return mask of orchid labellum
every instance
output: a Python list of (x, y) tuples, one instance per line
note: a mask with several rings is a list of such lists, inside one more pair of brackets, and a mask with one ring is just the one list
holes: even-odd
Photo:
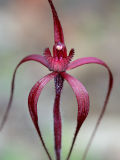
[(8, 116), (8, 114), (10, 110), (13, 97), (14, 87), (15, 78), (16, 72), (20, 65), (26, 62), (30, 61), (34, 61), (38, 62), (43, 65), (49, 69), (51, 73), (47, 75), (42, 78), (34, 85), (29, 94), (28, 101), (28, 105), (30, 114), (36, 130), (39, 136), (43, 146), (48, 156), (49, 160), (53, 159), (50, 154), (43, 140), (38, 121), (37, 107), (38, 99), (43, 89), (48, 82), (54, 79), (55, 87), (55, 99), (53, 108), (54, 126), (54, 143), (56, 158), (56, 160), (61, 160), (61, 145), (62, 129), (62, 125), (60, 109), (60, 101), (61, 93), (63, 86), (65, 80), (66, 80), (72, 89), (76, 97), (78, 106), (77, 121), (76, 129), (74, 135), (70, 149), (67, 156), (66, 155), (66, 160), (69, 160), (76, 138), (80, 129), (88, 114), (89, 110), (89, 97), (88, 93), (86, 89), (81, 82), (72, 76), (67, 73), (67, 71), (86, 64), (90, 64), (93, 63), (98, 64), (106, 68), (108, 72), (109, 76), (109, 83), (108, 90), (102, 110), (97, 122), (95, 128), (88, 144), (84, 153), (82, 160), (85, 160), (87, 153), (92, 141), (97, 129), (106, 109), (113, 83), (113, 77), (111, 72), (109, 68), (105, 62), (99, 59), (94, 57), (90, 57), (80, 58), (72, 62), (71, 61), (73, 57), (74, 53), (74, 49), (69, 50), (71, 51), (67, 55), (67, 49), (65, 44), (63, 32), (61, 24), (56, 11), (53, 4), (52, 0), (48, 0), (49, 3), (52, 11), (54, 24), (54, 39), (53, 54), (51, 54), (51, 52), (48, 47), (45, 49), (43, 57), (42, 55), (36, 54), (30, 55), (22, 59), (17, 66), (14, 72), (11, 87), (11, 93), (8, 106), (2, 121), (0, 128), (1, 130), (4, 125)]

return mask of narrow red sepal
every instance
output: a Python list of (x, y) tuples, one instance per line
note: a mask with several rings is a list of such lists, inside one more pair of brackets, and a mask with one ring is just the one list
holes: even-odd
[(81, 58), (74, 61), (69, 64), (67, 70), (73, 69), (80, 66), (87, 64), (96, 63), (94, 64), (99, 64), (103, 66), (108, 70), (109, 76), (109, 82), (107, 94), (106, 96), (102, 110), (96, 124), (92, 134), (86, 148), (84, 153), (83, 156), (82, 160), (85, 160), (89, 149), (93, 140), (94, 137), (101, 121), (104, 114), (105, 113), (109, 98), (112, 90), (113, 84), (113, 76), (111, 71), (107, 64), (103, 61), (97, 58), (93, 57), (84, 57), (86, 58)]
[(64, 37), (62, 27), (59, 19), (56, 11), (54, 6), (52, 2), (52, 0), (48, 0), (49, 3), (51, 7), (53, 16), (54, 24), (54, 39), (55, 43), (56, 43), (60, 42), (64, 44)]
[(74, 144), (78, 133), (80, 128), (87, 116), (89, 111), (89, 98), (88, 93), (85, 88), (80, 81), (79, 81), (75, 78), (68, 74), (64, 72), (62, 73), (61, 74), (65, 80), (67, 80), (69, 84), (73, 90), (76, 96), (78, 105), (78, 109), (77, 122), (76, 130), (74, 135), (71, 147), (67, 157), (66, 160), (69, 160)]
[(30, 55), (22, 59), (19, 63), (15, 69), (15, 71), (14, 71), (11, 85), (11, 89), (9, 101), (8, 105), (2, 120), (0, 127), (0, 131), (1, 131), (7, 119), (11, 106), (12, 103), (14, 90), (15, 84), (14, 85), (15, 80), (16, 72), (20, 65), (26, 62), (31, 61), (35, 61), (40, 63), (48, 68), (48, 66), (49, 68), (48, 63), (44, 57), (40, 55), (34, 54), (36, 55)]
[(29, 94), (28, 101), (29, 110), (31, 117), (36, 129), (41, 141), (44, 148), (47, 154), (49, 159), (52, 160), (52, 159), (45, 144), (43, 139), (41, 133), (38, 122), (37, 107), (37, 105), (38, 99), (40, 95), (42, 90), (48, 82), (54, 78), (54, 77), (58, 74), (54, 72), (52, 73), (51, 73), (47, 75), (41, 79), (34, 85)]

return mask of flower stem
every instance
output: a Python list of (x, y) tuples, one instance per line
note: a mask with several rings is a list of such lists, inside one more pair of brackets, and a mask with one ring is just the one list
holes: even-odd
[(55, 89), (56, 93), (55, 98), (53, 111), (54, 119), (54, 141), (55, 145), (54, 143), (55, 146), (56, 160), (60, 160), (61, 158), (61, 140), (62, 124), (61, 120), (60, 107), (60, 99), (61, 93), (63, 86), (64, 79), (62, 78), (60, 74), (58, 74), (54, 79), (55, 85)]

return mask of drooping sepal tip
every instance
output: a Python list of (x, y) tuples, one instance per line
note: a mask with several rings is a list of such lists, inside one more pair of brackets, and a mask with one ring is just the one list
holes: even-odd
[(19, 67), (24, 63), (30, 61), (35, 61), (40, 63), (46, 67), (48, 68), (49, 66), (48, 67), (48, 63), (45, 58), (45, 57), (38, 54), (36, 54), (32, 55), (34, 54), (27, 56), (20, 61), (16, 67), (14, 71), (11, 84), (11, 88), (9, 101), (4, 115), (2, 121), (0, 125), (0, 132), (2, 130), (5, 124), (9, 114), (11, 107), (13, 99), (14, 90), (15, 86), (15, 81), (16, 73)]
[(66, 81), (67, 79), (67, 81), (73, 90), (76, 96), (77, 101), (78, 105), (78, 109), (77, 122), (76, 129), (72, 142), (68, 155), (66, 159), (67, 160), (69, 160), (71, 154), (76, 140), (78, 133), (82, 125), (88, 114), (89, 110), (89, 96), (87, 91), (80, 81), (79, 81), (75, 78), (68, 74), (64, 72), (62, 73), (61, 74)]
[(34, 125), (41, 141), (44, 148), (48, 156), (49, 160), (53, 160), (52, 159), (43, 139), (40, 129), (38, 122), (37, 107), (38, 99), (42, 91), (42, 90), (48, 82), (54, 78), (57, 74), (58, 73), (52, 72), (41, 79), (34, 85), (29, 94), (28, 101), (28, 105), (30, 114)]
[(85, 160), (89, 149), (92, 143), (94, 137), (96, 133), (101, 121), (104, 114), (105, 113), (109, 98), (112, 90), (113, 84), (113, 76), (111, 71), (108, 65), (103, 61), (95, 57), (83, 57), (85, 58), (80, 58), (74, 61), (69, 64), (67, 70), (70, 70), (86, 64), (92, 64), (90, 63), (97, 64), (101, 65), (107, 69), (109, 76), (109, 82), (107, 94), (105, 98), (105, 101), (101, 112), (96, 124), (92, 134), (89, 141), (87, 145), (84, 153), (83, 156), (82, 160)]

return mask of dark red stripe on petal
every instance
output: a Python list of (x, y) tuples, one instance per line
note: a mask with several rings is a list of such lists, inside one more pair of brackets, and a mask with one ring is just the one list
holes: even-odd
[(37, 131), (43, 146), (50, 160), (52, 160), (52, 159), (48, 151), (48, 149), (47, 149), (43, 139), (41, 133), (38, 122), (37, 107), (38, 99), (41, 93), (41, 92), (45, 85), (57, 75), (58, 74), (54, 72), (49, 74), (48, 75), (41, 79), (34, 85), (29, 94), (28, 101), (29, 111), (33, 122)]
[(89, 149), (93, 140), (94, 137), (98, 128), (102, 118), (106, 110), (106, 109), (110, 95), (112, 90), (113, 82), (113, 77), (112, 73), (110, 69), (105, 62), (97, 58), (93, 57), (84, 57), (86, 58), (81, 58), (74, 61), (69, 64), (67, 70), (73, 69), (80, 66), (87, 64), (89, 64), (94, 63), (99, 64), (103, 66), (108, 70), (109, 76), (109, 82), (108, 89), (104, 104), (102, 110), (98, 119), (95, 127), (89, 141), (84, 153), (83, 156), (82, 160), (85, 160)]
[(40, 55), (34, 54), (36, 55), (30, 55), (22, 59), (15, 69), (15, 71), (14, 71), (11, 85), (11, 89), (9, 102), (6, 110), (1, 123), (0, 127), (0, 131), (1, 131), (7, 119), (11, 106), (12, 103), (14, 90), (15, 84), (14, 85), (15, 80), (16, 72), (19, 66), (25, 62), (31, 61), (35, 61), (40, 63), (48, 68), (48, 66), (49, 68), (48, 63), (44, 57)]
[(53, 111), (54, 115), (53, 113), (54, 117), (54, 136), (55, 146), (56, 160), (60, 160), (61, 152), (61, 139), (62, 125), (61, 121), (60, 106), (60, 94), (56, 95), (54, 103), (54, 107)]
[(62, 128), (61, 114), (60, 111), (60, 99), (61, 93), (63, 86), (64, 79), (63, 78), (59, 73), (54, 79), (55, 83), (55, 92), (56, 94), (54, 104), (53, 114), (54, 122), (54, 136), (55, 146), (56, 160), (60, 160), (61, 158), (61, 144)]
[(75, 78), (68, 74), (64, 72), (65, 73), (61, 73), (61, 74), (65, 80), (67, 80), (69, 84), (73, 90), (76, 96), (78, 105), (78, 109), (77, 122), (76, 130), (74, 136), (70, 150), (68, 155), (66, 159), (67, 160), (69, 159), (74, 145), (76, 138), (80, 128), (87, 116), (89, 111), (89, 98), (88, 93), (85, 88), (80, 81), (79, 81)]
[(49, 3), (51, 7), (53, 15), (54, 25), (54, 37), (55, 43), (56, 43), (60, 42), (64, 44), (64, 37), (62, 27), (58, 17), (57, 13), (53, 4), (52, 0), (48, 0)]

